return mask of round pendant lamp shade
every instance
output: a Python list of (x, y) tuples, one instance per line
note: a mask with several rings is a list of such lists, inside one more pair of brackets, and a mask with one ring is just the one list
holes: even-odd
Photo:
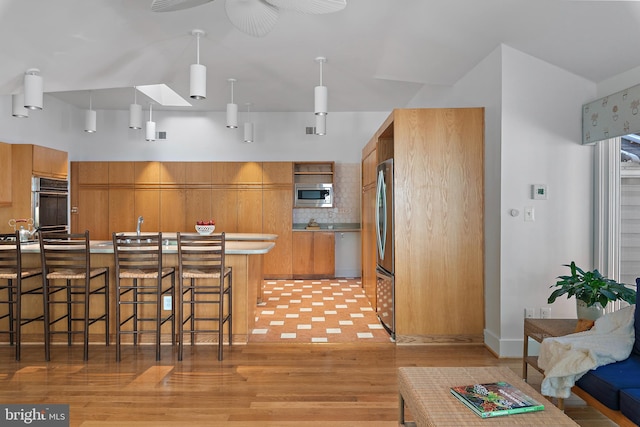
[(30, 69), (26, 71), (24, 78), (24, 107), (28, 109), (41, 110), (43, 107), (43, 80), (38, 69)]
[(129, 112), (130, 116), (129, 128), (134, 129), (142, 129), (142, 105), (133, 103), (135, 104), (130, 104)]
[(12, 94), (12, 116), (18, 118), (28, 118), (29, 114), (29, 110), (24, 107), (24, 94), (20, 93), (21, 94)]
[(315, 106), (314, 110), (316, 115), (326, 115), (328, 107), (328, 88), (325, 86), (316, 86), (314, 92), (314, 96)]
[(242, 140), (246, 143), (250, 143), (253, 142), (254, 136), (253, 122), (245, 122), (244, 125), (244, 140)]
[(233, 103), (229, 103), (227, 104), (226, 115), (226, 127), (234, 129), (238, 127), (238, 105)]
[(316, 115), (316, 127), (315, 134), (320, 136), (325, 135), (326, 135), (326, 115)]
[(314, 111), (316, 115), (326, 115), (328, 111), (328, 91), (327, 87), (323, 85), (323, 64), (327, 62), (326, 57), (318, 57), (314, 60), (319, 64), (320, 70), (320, 78), (319, 85), (315, 87), (314, 94)]
[(149, 107), (149, 121), (146, 122), (146, 132), (145, 139), (148, 141), (155, 141), (156, 137), (156, 124), (152, 119), (152, 104), (150, 104)]
[(190, 97), (194, 99), (206, 99), (206, 66), (199, 64), (191, 64), (190, 69)]
[(152, 121), (147, 121), (146, 124), (146, 138), (145, 136), (146, 141), (155, 141), (156, 133), (156, 123)]
[(230, 82), (231, 94), (231, 101), (227, 104), (226, 113), (226, 127), (229, 128), (234, 129), (238, 127), (238, 105), (234, 103), (234, 84), (237, 80), (233, 78), (229, 78), (228, 81)]
[(206, 99), (206, 66), (200, 64), (200, 37), (205, 36), (205, 31), (198, 29), (192, 30), (192, 34), (196, 39), (196, 63), (190, 66), (190, 97), (193, 99)]
[(92, 133), (96, 132), (97, 126), (96, 128), (97, 120), (97, 115), (95, 110), (90, 109), (85, 111), (85, 132)]

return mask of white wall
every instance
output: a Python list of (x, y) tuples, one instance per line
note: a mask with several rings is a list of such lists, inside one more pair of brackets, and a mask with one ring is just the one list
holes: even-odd
[[(501, 308), (501, 355), (516, 356), (521, 354), (523, 308), (528, 307), (548, 307), (547, 300), (556, 277), (568, 271), (563, 265), (574, 261), (591, 269), (593, 258), (593, 182), (594, 146), (581, 146), (581, 106), (596, 94), (596, 84), (506, 46), (503, 50), (502, 167)], [(575, 300), (560, 299), (552, 307), (552, 317), (575, 317)], [(548, 200), (532, 200), (531, 184), (547, 184), (549, 193)], [(535, 208), (535, 222), (525, 222), (523, 214), (512, 218), (507, 211), (513, 208), (523, 211), (526, 206)]]
[(89, 134), (82, 131), (82, 120), (77, 125), (77, 137), (70, 151), (70, 159), (79, 161), (100, 160), (217, 161), (330, 161), (350, 163), (360, 163), (362, 148), (389, 113), (330, 113), (327, 117), (327, 136), (306, 135), (305, 128), (314, 125), (313, 113), (267, 113), (251, 112), (254, 125), (254, 143), (246, 144), (242, 142), (243, 133), (242, 126), (233, 130), (225, 127), (225, 113), (203, 113), (154, 110), (153, 118), (157, 123), (157, 130), (167, 132), (167, 139), (148, 142), (144, 140), (144, 130), (132, 130), (128, 128), (128, 111), (98, 111), (97, 133)]
[(44, 109), (31, 111), (28, 118), (16, 118), (12, 117), (11, 95), (7, 96), (0, 96), (0, 141), (15, 144), (32, 144), (50, 147), (64, 151), (69, 151), (78, 135), (75, 128), (75, 116), (79, 114), (77, 109), (49, 96), (44, 96)]

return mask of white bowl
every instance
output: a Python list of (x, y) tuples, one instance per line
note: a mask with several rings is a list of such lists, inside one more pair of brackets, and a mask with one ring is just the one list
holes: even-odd
[(201, 235), (208, 235), (212, 234), (215, 229), (215, 225), (195, 225), (195, 228), (197, 232)]

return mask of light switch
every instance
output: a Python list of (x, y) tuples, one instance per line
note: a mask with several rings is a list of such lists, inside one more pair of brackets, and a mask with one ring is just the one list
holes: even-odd
[(524, 221), (531, 222), (535, 221), (535, 211), (533, 207), (529, 206), (524, 208)]

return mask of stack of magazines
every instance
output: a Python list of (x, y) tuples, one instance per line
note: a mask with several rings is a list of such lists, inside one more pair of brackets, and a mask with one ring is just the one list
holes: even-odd
[(544, 405), (535, 400), (507, 382), (493, 382), (495, 383), (476, 384), (451, 388), (451, 393), (482, 418), (486, 418), (527, 412), (531, 412), (544, 410)]

